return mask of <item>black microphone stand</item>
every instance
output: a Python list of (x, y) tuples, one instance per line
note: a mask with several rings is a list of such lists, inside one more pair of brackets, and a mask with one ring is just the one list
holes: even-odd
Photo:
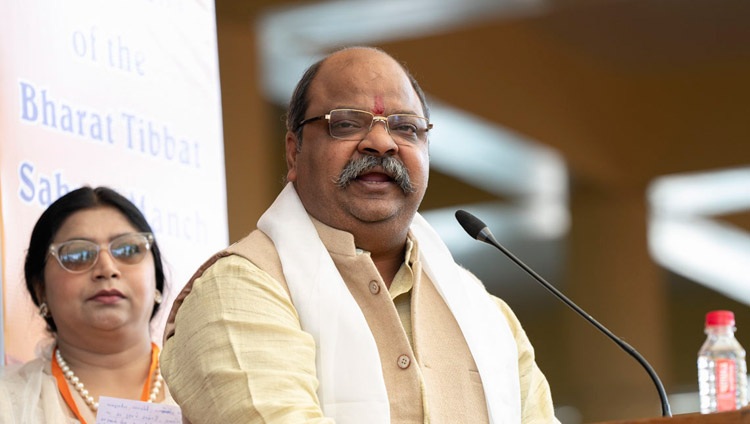
[(466, 211), (460, 210), (455, 213), (456, 218), (469, 235), (478, 240), (494, 246), (535, 279), (554, 295), (598, 329), (639, 362), (645, 369), (654, 383), (660, 398), (663, 417), (672, 417), (671, 410), (663, 384), (650, 364), (630, 345), (618, 337), (569, 299), (557, 289), (505, 248), (496, 240), (487, 226), (480, 220)]

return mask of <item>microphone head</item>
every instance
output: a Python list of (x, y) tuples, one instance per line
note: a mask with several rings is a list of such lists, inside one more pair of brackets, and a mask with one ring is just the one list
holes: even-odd
[(481, 220), (468, 212), (462, 210), (458, 210), (455, 212), (455, 216), (458, 222), (471, 237), (479, 240), (481, 231), (487, 227)]

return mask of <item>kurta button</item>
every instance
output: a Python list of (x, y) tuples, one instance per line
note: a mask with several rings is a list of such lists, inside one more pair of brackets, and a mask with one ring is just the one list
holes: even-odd
[(369, 289), (372, 294), (378, 294), (380, 290), (380, 286), (377, 281), (374, 280), (369, 283)]
[(397, 362), (399, 368), (404, 369), (408, 368), (410, 365), (410, 361), (411, 363), (410, 357), (407, 355), (400, 355)]

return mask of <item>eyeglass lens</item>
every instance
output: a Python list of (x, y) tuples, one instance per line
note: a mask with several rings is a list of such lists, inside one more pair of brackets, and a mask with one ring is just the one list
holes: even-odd
[[(329, 117), (330, 136), (341, 139), (362, 139), (371, 129), (374, 120), (383, 120), (383, 117), (376, 117), (368, 112), (348, 109), (338, 109), (330, 112)], [(425, 139), (428, 126), (426, 118), (415, 115), (403, 114), (394, 114), (387, 117), (386, 124), (389, 132), (394, 138), (413, 143)]]
[[(98, 259), (100, 251), (100, 246), (93, 242), (85, 240), (73, 240), (51, 246), (50, 251), (57, 259), (61, 266), (70, 272), (83, 272), (93, 267)], [(151, 247), (151, 235), (147, 233), (133, 233), (120, 236), (112, 240), (107, 247), (113, 259), (125, 264), (135, 264), (141, 262)]]

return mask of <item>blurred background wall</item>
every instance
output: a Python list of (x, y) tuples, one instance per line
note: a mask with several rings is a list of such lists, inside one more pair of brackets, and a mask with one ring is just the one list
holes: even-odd
[[(739, 341), (750, 347), (750, 283), (749, 260), (750, 200), (750, 4), (742, 0), (594, 0), (500, 1), (318, 2), (216, 0), (223, 112), (230, 242), (248, 233), (283, 185), (284, 89), (274, 89), (272, 80), (288, 70), (287, 84), (295, 84), (305, 66), (339, 45), (362, 44), (378, 45), (405, 63), (440, 110), (434, 116), (436, 153), (422, 212), (447, 231), (461, 231), (446, 215), (458, 208), (481, 211), (500, 241), (608, 328), (638, 350), (657, 371), (669, 394), (675, 414), (697, 410), (696, 354), (703, 341), (703, 318), (710, 309), (730, 309), (736, 313)], [(481, 277), (490, 291), (505, 299), (518, 315), (536, 349), (538, 363), (549, 379), (558, 413), (563, 424), (660, 416), (658, 393), (645, 371), (630, 357), (490, 247), (461, 235), (451, 247), (457, 259)], [(500, 174), (513, 164), (501, 151), (458, 159), (471, 145), (486, 139), (491, 145), (520, 147), (516, 162), (550, 164), (552, 178), (530, 185), (527, 177), (540, 176), (526, 167), (499, 178), (473, 172), (483, 167)], [(514, 139), (492, 141), (457, 128), (440, 133), (463, 114)], [(672, 191), (683, 203), (670, 207), (659, 189), (667, 176), (690, 183), (684, 191)], [(654, 225), (661, 217), (703, 237), (667, 238)], [(725, 279), (720, 272), (739, 264), (740, 269)], [(672, 241), (671, 251), (657, 249), (660, 240)], [(529, 219), (552, 210), (550, 221)], [(434, 23), (424, 22), (425, 15), (438, 16)], [(551, 221), (550, 231), (538, 230)]]

